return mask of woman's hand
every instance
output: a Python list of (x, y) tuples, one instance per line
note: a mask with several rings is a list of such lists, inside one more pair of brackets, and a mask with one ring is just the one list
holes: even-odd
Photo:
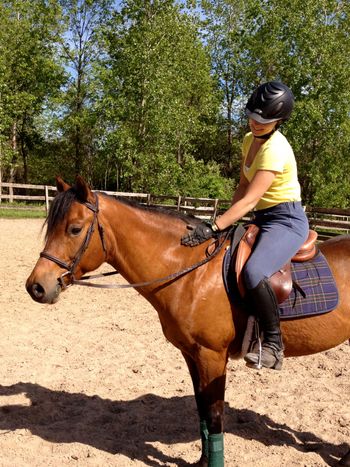
[(196, 226), (190, 225), (187, 226), (187, 229), (192, 231), (190, 234), (186, 235), (181, 238), (181, 244), (187, 246), (192, 246), (190, 247), (196, 246), (202, 243), (211, 238), (216, 236), (218, 230), (214, 222), (212, 225), (210, 222), (202, 222)]

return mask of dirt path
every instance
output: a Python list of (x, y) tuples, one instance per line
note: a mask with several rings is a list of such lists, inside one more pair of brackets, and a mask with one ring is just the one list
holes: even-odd
[[(179, 351), (165, 340), (156, 313), (135, 290), (98, 290), (75, 287), (64, 293), (58, 303), (52, 306), (35, 304), (24, 289), (25, 280), (35, 263), (42, 245), (40, 234), (41, 220), (0, 220), (0, 259), (0, 325), (2, 338), (0, 342), (0, 467), (32, 466), (79, 467), (100, 466), (175, 466), (198, 460), (199, 450), (196, 413), (190, 378)], [(227, 379), (225, 454), (227, 467), (332, 466), (347, 451), (350, 440), (350, 346), (344, 344), (335, 349), (315, 356), (286, 360), (282, 372), (257, 372), (247, 369), (242, 361), (230, 361)]]

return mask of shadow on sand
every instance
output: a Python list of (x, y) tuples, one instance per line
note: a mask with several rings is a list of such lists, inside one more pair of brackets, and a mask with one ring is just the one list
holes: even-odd
[[(0, 430), (28, 429), (33, 434), (54, 443), (67, 443), (78, 442), (114, 454), (120, 454), (141, 461), (147, 466), (158, 467), (169, 461), (181, 466), (189, 465), (181, 458), (170, 458), (151, 444), (156, 441), (166, 444), (170, 444), (191, 442), (200, 438), (197, 429), (198, 424), (194, 398), (190, 396), (165, 398), (152, 394), (146, 394), (138, 399), (114, 401), (95, 396), (51, 390), (36, 384), (20, 382), (11, 386), (0, 386), (0, 397), (23, 393), (30, 400), (30, 405), (3, 405), (0, 409)], [(335, 445), (325, 442), (311, 433), (295, 431), (286, 424), (277, 424), (268, 417), (249, 410), (235, 409), (226, 404), (225, 411), (226, 431), (242, 438), (256, 440), (266, 445), (286, 445), (303, 452), (316, 451), (328, 465), (334, 466), (348, 448), (345, 444)]]

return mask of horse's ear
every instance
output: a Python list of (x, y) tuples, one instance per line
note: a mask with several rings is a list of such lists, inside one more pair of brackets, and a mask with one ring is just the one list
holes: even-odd
[(93, 203), (94, 199), (92, 193), (89, 186), (85, 180), (79, 175), (77, 175), (75, 181), (75, 183), (74, 188), (80, 201), (85, 202), (89, 201)]
[(66, 190), (70, 189), (70, 185), (65, 182), (64, 181), (60, 176), (56, 176), (56, 183), (57, 191), (59, 192), (68, 191)]

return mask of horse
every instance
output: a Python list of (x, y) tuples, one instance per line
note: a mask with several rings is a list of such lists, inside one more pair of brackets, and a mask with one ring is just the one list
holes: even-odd
[[(93, 192), (83, 178), (78, 175), (72, 187), (57, 177), (57, 194), (52, 203), (46, 221), (45, 247), (26, 282), (26, 289), (33, 299), (40, 303), (54, 303), (58, 300), (60, 293), (87, 273), (96, 269), (105, 261), (112, 266), (132, 285), (138, 286), (138, 291), (157, 311), (164, 335), (182, 353), (192, 380), (199, 419), (199, 430), (202, 446), (201, 456), (196, 465), (202, 467), (224, 467), (223, 428), (223, 418), (226, 370), (228, 359), (239, 357), (248, 317), (243, 307), (232, 305), (224, 286), (222, 274), (223, 253), (230, 240), (223, 239), (224, 247), (209, 260), (205, 260), (210, 240), (194, 248), (185, 247), (179, 242), (188, 224), (195, 225), (199, 220), (192, 216), (160, 208), (143, 205), (100, 192)], [(285, 348), (285, 357), (308, 355), (330, 349), (349, 339), (350, 335), (350, 236), (343, 235), (323, 242), (318, 246), (327, 259), (338, 287), (339, 303), (335, 310), (324, 314), (282, 321), (281, 326)], [(338, 463), (350, 467), (350, 449)]]

